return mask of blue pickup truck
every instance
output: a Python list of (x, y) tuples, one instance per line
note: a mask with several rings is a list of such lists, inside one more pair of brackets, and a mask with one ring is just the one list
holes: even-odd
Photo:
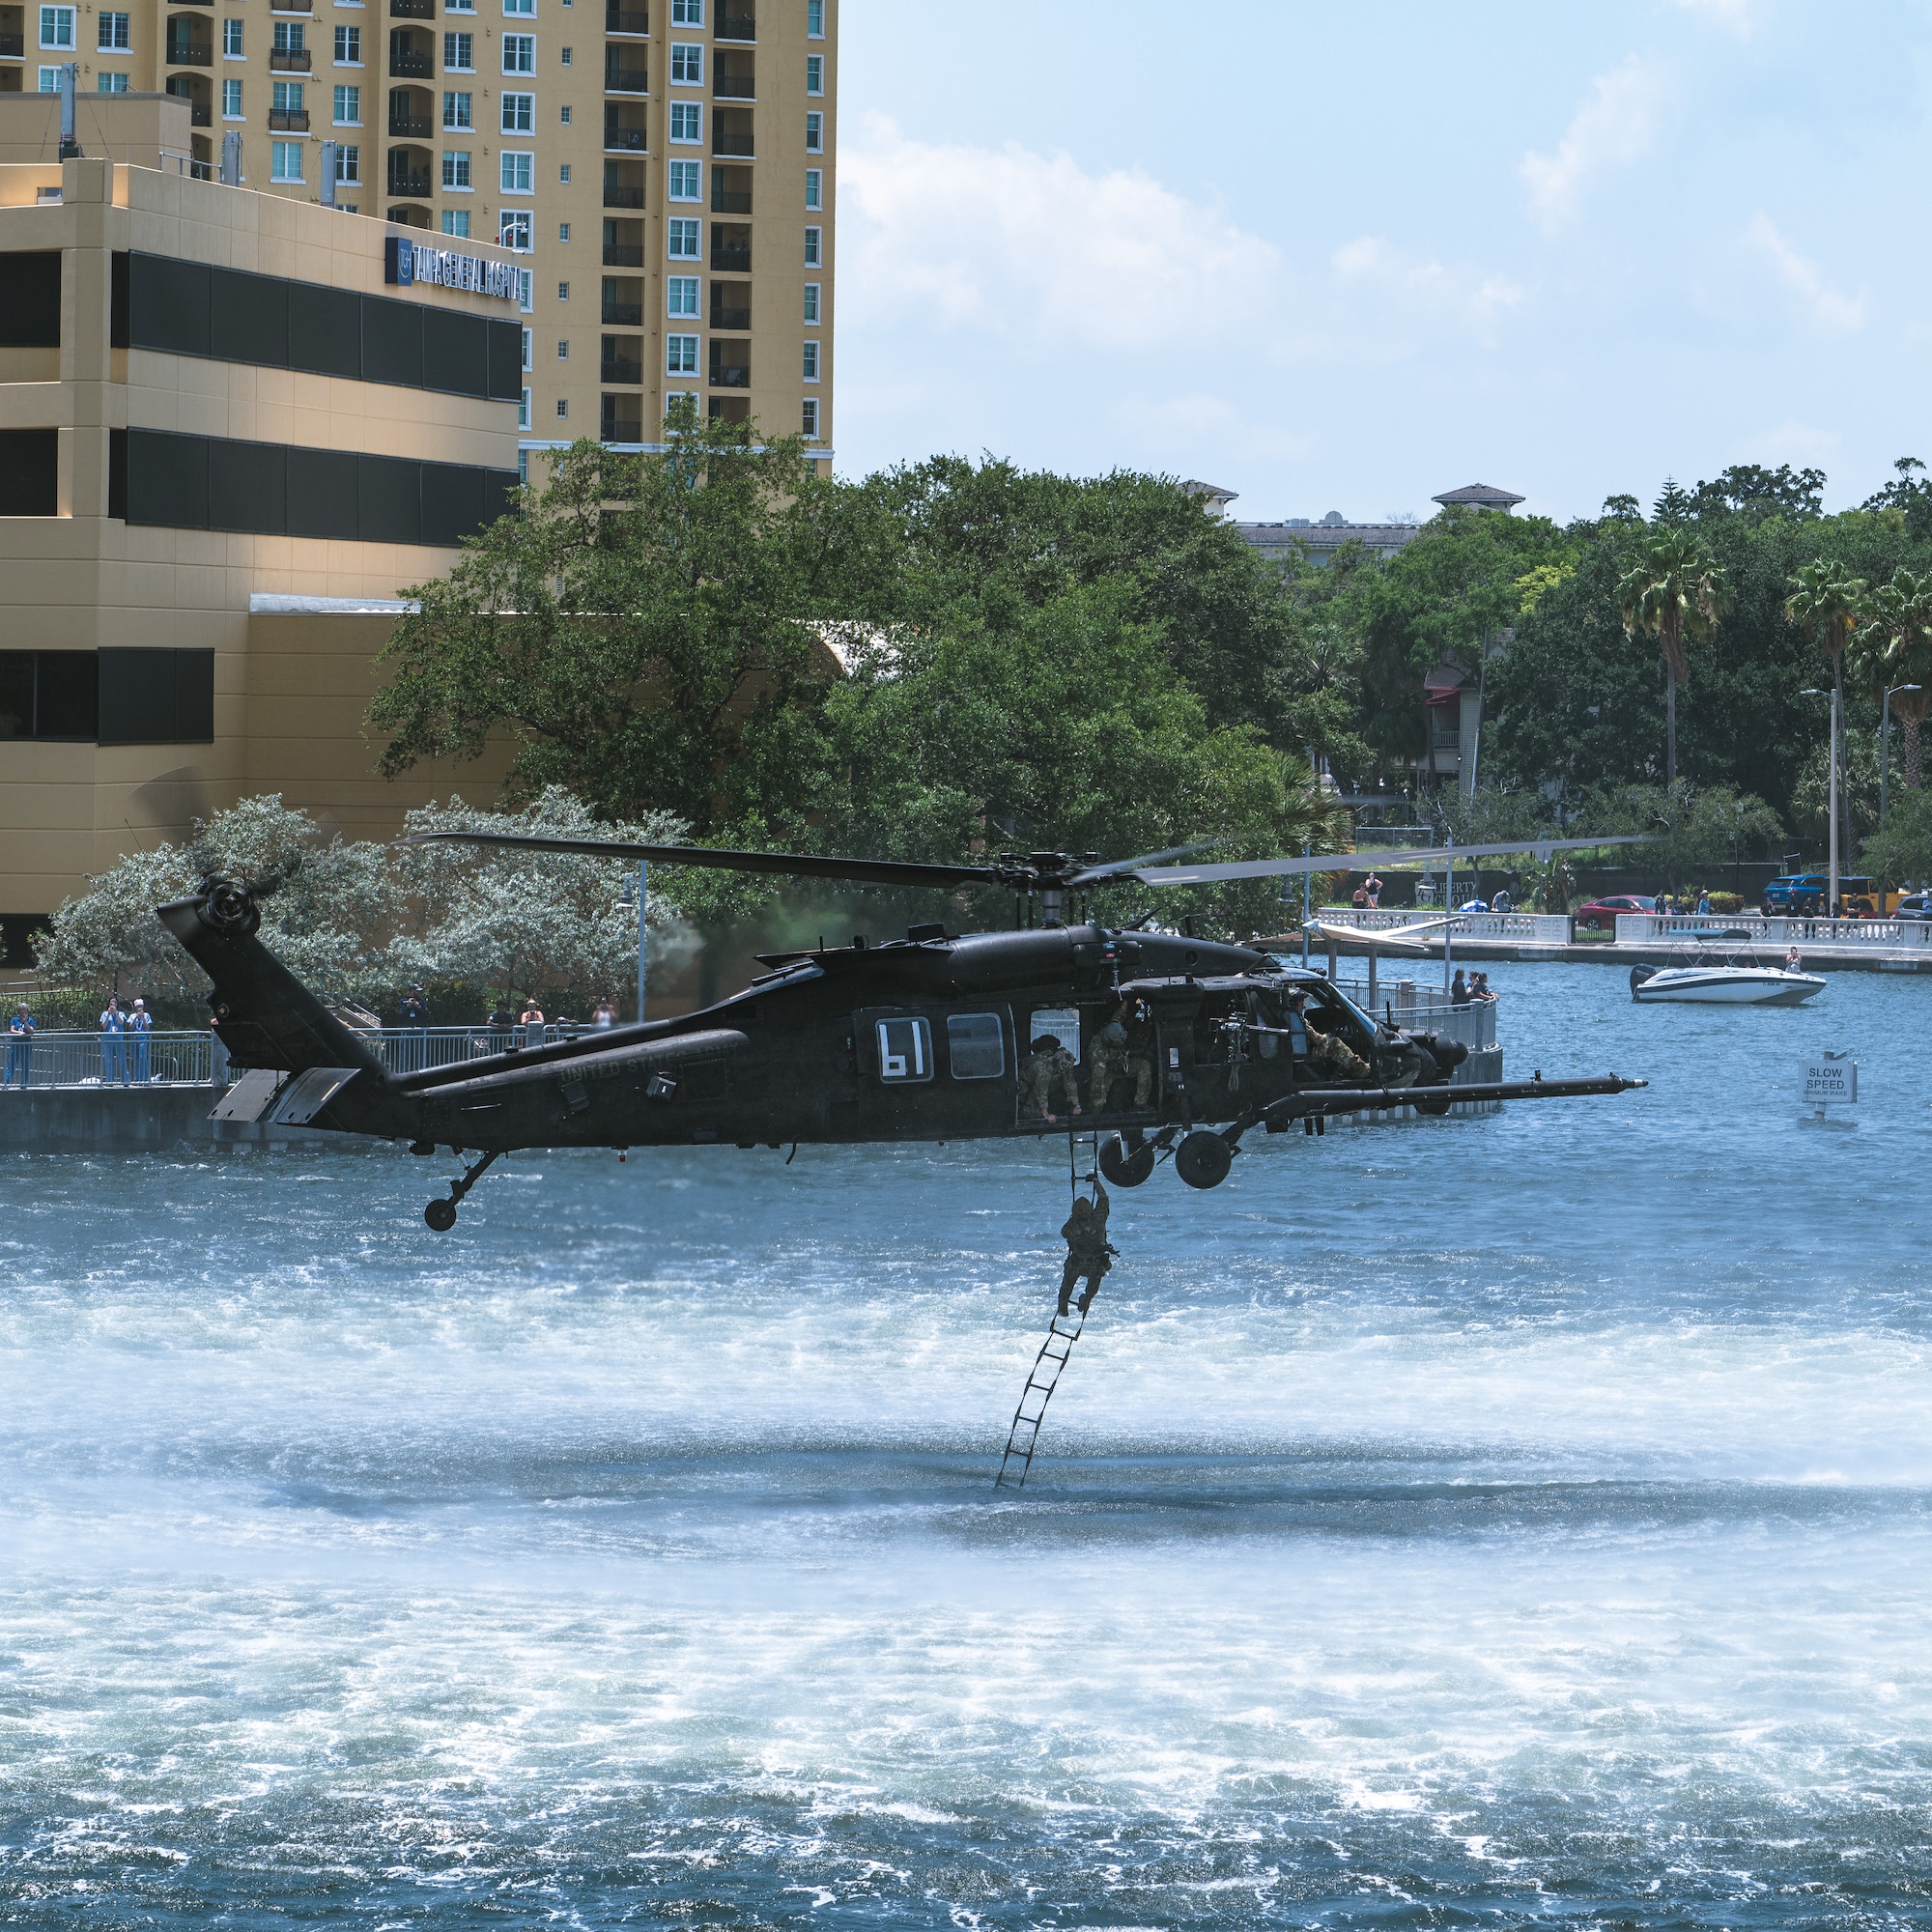
[[(1830, 890), (1830, 873), (1816, 872), (1779, 877), (1766, 885), (1760, 909), (1765, 916), (1820, 916)], [(1840, 902), (1847, 915), (1874, 910), (1874, 881), (1866, 876), (1841, 874), (1839, 880)]]

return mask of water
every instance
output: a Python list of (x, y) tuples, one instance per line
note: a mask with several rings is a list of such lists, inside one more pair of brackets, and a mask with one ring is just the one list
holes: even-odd
[[(1157, 1180), (1116, 1203), (1121, 1262), (1056, 1400), (1023, 1497), (989, 1486), (1056, 1277), (1065, 1148), (920, 1150), (520, 1157), (485, 1179), (446, 1238), (419, 1219), (444, 1163), (362, 1148), (155, 1159), (14, 1158), (0, 1180), (0, 1921), (40, 1926), (743, 1926), (1901, 1927), (1932, 1923), (1932, 1277), (1917, 1223), (1932, 1097), (1915, 1058), (1926, 989), (1878, 976), (1837, 975), (1812, 1012), (1634, 1009), (1614, 969), (1497, 968), (1510, 1070), (1644, 1072), (1649, 1092), (1457, 1122), (1254, 1140), (1218, 1194)], [(1857, 1130), (1800, 1126), (1795, 1063), (1827, 1046), (1864, 1060)]]

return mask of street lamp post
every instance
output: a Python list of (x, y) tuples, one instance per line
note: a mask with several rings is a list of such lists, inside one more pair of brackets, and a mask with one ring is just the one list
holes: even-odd
[(1820, 688), (1810, 688), (1800, 694), (1808, 696), (1830, 696), (1832, 701), (1829, 765), (1829, 811), (1830, 844), (1828, 875), (1829, 883), (1826, 916), (1833, 921), (1837, 916), (1839, 873), (1838, 827), (1839, 823), (1838, 770), (1839, 683), (1835, 680), (1829, 693)]
[(1880, 831), (1884, 829), (1887, 808), (1889, 753), (1889, 705), (1891, 696), (1898, 693), (1921, 690), (1918, 683), (1903, 683), (1886, 690), (1882, 707), (1881, 741), (1881, 780)]

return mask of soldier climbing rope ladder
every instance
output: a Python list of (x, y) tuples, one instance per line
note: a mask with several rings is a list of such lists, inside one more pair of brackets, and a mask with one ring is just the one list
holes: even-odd
[(1075, 1196), (1070, 1215), (1060, 1231), (1068, 1247), (1059, 1293), (1058, 1316), (1066, 1317), (1074, 1285), (1084, 1278), (1088, 1285), (1077, 1301), (1078, 1312), (1085, 1317), (1118, 1251), (1106, 1241), (1110, 1201), (1096, 1175), (1093, 1178), (1094, 1201)]

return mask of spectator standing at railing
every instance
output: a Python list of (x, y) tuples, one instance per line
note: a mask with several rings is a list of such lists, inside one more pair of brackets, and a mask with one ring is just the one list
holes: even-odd
[(406, 1028), (420, 1031), (426, 1030), (428, 1015), (427, 1004), (420, 984), (412, 984), (400, 1001), (401, 1025)]
[(35, 1026), (28, 1004), (18, 1004), (10, 1023), (10, 1039), (6, 1085), (12, 1086), (17, 1068), (23, 1089), (31, 1084), (32, 1045)]
[(540, 1047), (545, 1044), (546, 1019), (534, 997), (526, 995), (525, 1004), (519, 1023), (524, 1032), (526, 1046), (532, 1048)]
[(1507, 914), (1513, 910), (1513, 899), (1508, 890), (1505, 888), (1498, 891), (1491, 902), (1490, 909), (1492, 913)]
[(1494, 1003), (1498, 997), (1494, 990), (1489, 984), (1487, 973), (1479, 971), (1472, 974), (1468, 988), (1470, 1000), (1477, 1003)]
[(1459, 968), (1455, 971), (1450, 989), (1450, 1002), (1453, 1009), (1466, 1009), (1471, 1003), (1470, 992), (1463, 969)]
[(1708, 889), (1701, 889), (1699, 895), (1695, 912), (1700, 916), (1708, 916), (1712, 911)]
[(99, 1026), (102, 1037), (102, 1084), (111, 1084), (117, 1077), (123, 1085), (128, 1084), (126, 1042), (127, 1016), (120, 1008), (117, 996), (110, 995), (106, 1009), (99, 1015)]
[(1383, 882), (1372, 871), (1365, 883), (1363, 889), (1367, 896), (1366, 902), (1369, 909), (1378, 909), (1380, 893), (1383, 889)]
[(614, 1005), (611, 1000), (607, 997), (599, 1001), (593, 1011), (591, 1024), (594, 1029), (605, 1030), (612, 1028), (615, 1024), (616, 1016)]
[(150, 1034), (153, 1024), (152, 1015), (145, 1008), (144, 999), (135, 997), (126, 1026), (130, 1037), (125, 1044), (132, 1082), (146, 1084), (151, 1078)]

